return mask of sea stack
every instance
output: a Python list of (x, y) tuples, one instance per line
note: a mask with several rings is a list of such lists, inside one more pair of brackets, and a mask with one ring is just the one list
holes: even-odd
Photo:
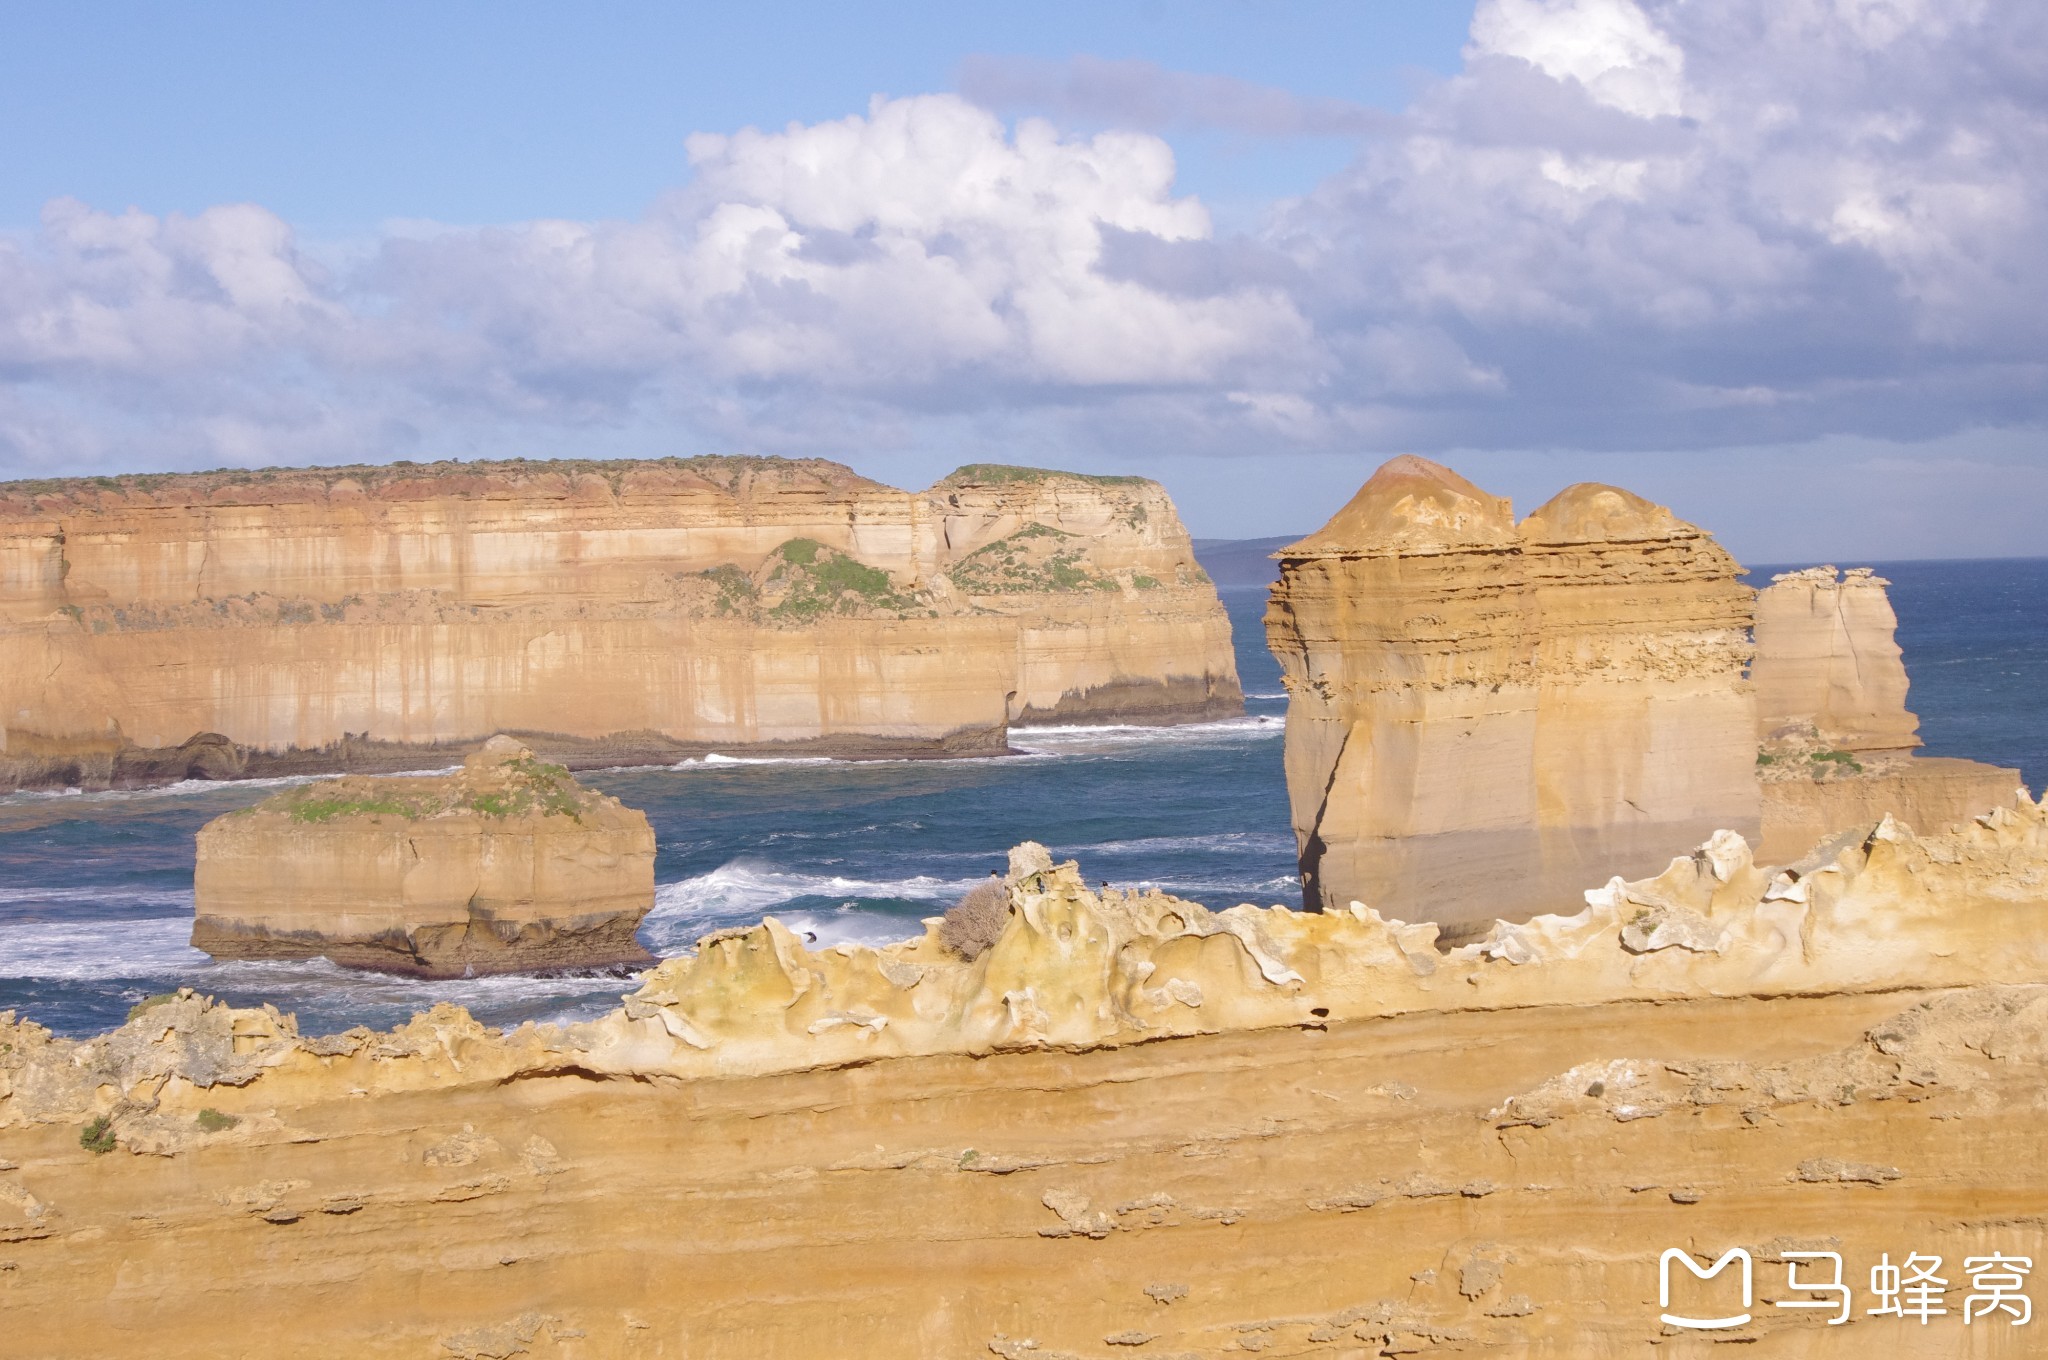
[(1587, 483), (1567, 489), (1517, 525), (1508, 503), (1427, 459), (1402, 457), (1385, 464), (1322, 530), (1282, 550), (1265, 626), (1290, 694), (1285, 760), (1306, 905), (1323, 909), (1360, 901), (1390, 916), (1460, 927), (1582, 907), (1587, 884), (1652, 874), (1720, 829), (1754, 838), (1759, 824), (1754, 705), (1746, 677), (1752, 593), (1738, 581), (1739, 565), (1704, 531), (1623, 489)]
[(1874, 823), (1888, 813), (1923, 831), (1935, 831), (2013, 803), (2022, 779), (2019, 770), (1955, 758), (1917, 756), (1919, 719), (1906, 707), (1909, 679), (1895, 634), (1897, 620), (1883, 579), (1866, 567), (1841, 572), (1828, 565), (1776, 575), (1757, 596), (1755, 630), (1757, 653), (1752, 669), (1758, 712), (1758, 771), (1763, 796), (1762, 859), (1783, 862), (1802, 856), (1829, 834)]
[(541, 762), (522, 744), (502, 736), (492, 738), (452, 776), (350, 777), (293, 788), (250, 808), (214, 819), (198, 832), (193, 945), (220, 959), (296, 959), (323, 956), (343, 966), (429, 977), (649, 963), (634, 933), (653, 903), (655, 839), (644, 814), (576, 783), (563, 768)]

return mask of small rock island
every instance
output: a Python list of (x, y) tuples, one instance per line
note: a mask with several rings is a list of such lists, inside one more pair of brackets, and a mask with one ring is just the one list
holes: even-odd
[(655, 840), (645, 814), (577, 783), (564, 768), (542, 762), (517, 740), (494, 736), (451, 775), (398, 777), (348, 777), (292, 788), (252, 807), (214, 819), (198, 832), (193, 945), (219, 959), (303, 959), (323, 956), (340, 965), (431, 978), (553, 969), (642, 965), (653, 961), (634, 934), (653, 904)]

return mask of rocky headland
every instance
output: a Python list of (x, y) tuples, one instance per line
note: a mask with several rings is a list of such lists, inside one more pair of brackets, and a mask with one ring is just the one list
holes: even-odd
[(1150, 481), (990, 465), (966, 466), (924, 492), (900, 492), (818, 459), (700, 458), (618, 462), (490, 462), (73, 479), (0, 485), (0, 788), (128, 785), (179, 779), (429, 768), (453, 763), (494, 732), (514, 733), (546, 758), (578, 769), (748, 751), (859, 756), (1002, 753), (1011, 723), (1097, 721), (1169, 723), (1234, 715), (1243, 708), (1226, 617), (1165, 491)]
[(430, 977), (573, 968), (637, 967), (655, 962), (634, 935), (654, 901), (655, 837), (644, 814), (577, 784), (564, 768), (542, 762), (516, 740), (491, 738), (452, 776), (346, 777), (303, 785), (209, 822), (197, 835), (193, 945), (219, 959), (327, 958), (344, 966)]
[[(937, 922), (906, 945), (810, 949), (775, 922), (719, 934), (651, 972), (617, 1012), (587, 1023), (492, 1030), (443, 1005), (392, 1031), (306, 1037), (274, 1009), (233, 1009), (188, 992), (150, 1000), (113, 1034), (71, 1042), (11, 1018), (0, 1030), (0, 1294), (40, 1328), (21, 1354), (125, 1353), (238, 1354), (285, 1335), (301, 1354), (381, 1356), (1170, 1356), (1463, 1354), (1609, 1358), (1737, 1340), (1774, 1355), (2025, 1355), (2030, 1333), (2000, 1316), (1974, 1330), (1783, 1309), (1787, 1252), (1837, 1251), (1856, 1285), (1881, 1253), (2042, 1254), (2048, 1177), (2032, 1149), (2048, 1082), (2048, 809), (2029, 801), (1932, 836), (1884, 820), (1779, 871), (1758, 868), (1741, 838), (1723, 833), (1650, 880), (1610, 882), (1576, 915), (1499, 924), (1467, 947), (1365, 910), (1208, 909), (1153, 892), (1097, 891), (1034, 845), (1013, 852), (996, 937), (964, 947)], [(1674, 1246), (1706, 1263), (1736, 1245), (1753, 1253), (1758, 1304), (1739, 1329), (1692, 1337), (1660, 1322), (1659, 1255)]]
[(1768, 862), (1789, 862), (1829, 833), (1891, 815), (1922, 829), (1945, 827), (2013, 800), (2019, 771), (1969, 761), (1913, 759), (1917, 721), (1903, 706), (1908, 684), (1883, 583), (1864, 570), (1839, 580), (1833, 567), (1786, 575), (1760, 594), (1740, 582), (1741, 567), (1702, 529), (1619, 487), (1571, 486), (1518, 523), (1508, 503), (1424, 458), (1388, 461), (1320, 531), (1282, 549), (1265, 625), (1288, 691), (1287, 776), (1306, 904), (1336, 910), (1355, 902), (1466, 932), (1492, 919), (1572, 909), (1586, 880), (1643, 874), (1718, 829), (1745, 835)]

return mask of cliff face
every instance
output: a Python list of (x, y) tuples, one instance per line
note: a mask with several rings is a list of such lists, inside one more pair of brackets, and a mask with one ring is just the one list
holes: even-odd
[(408, 768), (501, 731), (521, 733), (543, 754), (585, 765), (775, 745), (834, 753), (1001, 751), (1008, 722), (1087, 719), (1172, 722), (1241, 711), (1227, 621), (1164, 491), (1152, 482), (997, 467), (965, 468), (923, 493), (899, 492), (818, 460), (697, 459), (615, 464), (473, 464), (100, 479), (0, 486), (0, 710), (6, 715), (3, 783), (84, 784), (303, 770)]
[(1287, 772), (1307, 904), (1336, 908), (1358, 899), (1391, 914), (1464, 924), (1570, 905), (1587, 879), (1646, 871), (1720, 828), (1753, 836), (1758, 824), (1753, 709), (1744, 676), (1750, 601), (1734, 562), (1704, 532), (1624, 490), (1590, 484), (1571, 487), (1517, 525), (1507, 504), (1436, 464), (1406, 456), (1387, 463), (1321, 531), (1283, 550), (1265, 625), (1289, 692)]
[(222, 959), (326, 957), (341, 965), (432, 977), (556, 968), (643, 965), (654, 960), (634, 939), (639, 922), (653, 906), (655, 839), (644, 814), (578, 786), (560, 767), (543, 764), (517, 742), (495, 736), (452, 777), (343, 778), (299, 787), (206, 824), (197, 834), (194, 946)]
[[(600, 1021), (495, 1032), (445, 1005), (389, 1032), (301, 1038), (288, 1017), (182, 995), (151, 1000), (114, 1033), (80, 1043), (0, 1022), (0, 1297), (42, 1329), (28, 1353), (120, 1353), (146, 1316), (153, 1355), (220, 1354), (226, 1325), (302, 1354), (817, 1356), (1186, 1354), (1632, 1356), (1673, 1339), (1659, 1319), (1658, 1260), (1665, 1248), (1751, 1251), (1757, 1303), (1750, 1323), (1712, 1336), (1787, 1357), (1872, 1354), (2023, 1356), (2031, 1334), (1998, 1318), (1918, 1324), (1864, 1316), (1866, 1273), (1881, 1255), (2047, 1251), (2048, 1173), (2035, 1153), (2048, 1047), (2048, 809), (2030, 803), (1927, 838), (1887, 821), (1787, 872), (1759, 871), (1739, 838), (1722, 835), (1651, 880), (1609, 883), (1576, 915), (1506, 925), (1445, 954), (1434, 934), (1366, 911), (1209, 910), (1151, 892), (1096, 892), (1034, 845), (1013, 851), (1006, 924), (975, 961), (947, 954), (936, 930), (906, 945), (810, 950), (775, 923), (707, 938)], [(1858, 1298), (1855, 1330), (1784, 1308), (1786, 1251), (1840, 1251)], [(1947, 1274), (1955, 1314), (1966, 1275)]]
[(1755, 617), (1756, 660), (1752, 670), (1760, 734), (1767, 739), (1778, 733), (1808, 731), (1829, 748), (1857, 752), (1904, 753), (1919, 745), (1917, 718), (1905, 708), (1909, 680), (1895, 636), (1897, 621), (1885, 589), (1889, 583), (1863, 567), (1841, 574), (1832, 565), (1775, 575), (1772, 585), (1758, 592)]

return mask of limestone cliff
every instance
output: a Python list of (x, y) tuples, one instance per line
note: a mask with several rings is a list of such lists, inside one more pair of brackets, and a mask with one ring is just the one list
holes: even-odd
[(822, 460), (702, 458), (615, 463), (478, 463), (107, 478), (0, 486), (0, 786), (122, 783), (317, 770), (387, 770), (438, 764), (495, 732), (518, 733), (545, 756), (581, 767), (767, 747), (853, 755), (1002, 751), (1010, 722), (1093, 720), (1174, 722), (1241, 711), (1227, 620), (1165, 492), (1152, 482), (993, 466), (966, 467), (923, 493), (898, 492)]
[(221, 959), (325, 957), (345, 966), (434, 977), (572, 967), (609, 967), (652, 963), (634, 934), (654, 901), (655, 838), (644, 814), (587, 789), (508, 738), (493, 737), (452, 777), (349, 777), (302, 786), (211, 821), (198, 832), (193, 945)]
[(1769, 860), (1791, 858), (1827, 834), (1889, 813), (1922, 830), (1940, 829), (2012, 801), (2020, 771), (1967, 760), (1916, 757), (1918, 718), (1906, 708), (1908, 680), (1885, 582), (1866, 567), (1840, 573), (1831, 565), (1777, 575), (1756, 597), (1756, 654), (1751, 673), (1756, 693), (1763, 806), (1761, 855)]
[(1889, 583), (1864, 567), (1842, 574), (1832, 565), (1774, 575), (1772, 585), (1757, 593), (1755, 621), (1756, 658), (1752, 671), (1761, 737), (1807, 732), (1829, 748), (1859, 753), (1904, 753), (1920, 745), (1917, 718), (1905, 708), (1909, 680), (1895, 636), (1897, 621), (1885, 589)]
[(1282, 550), (1265, 626), (1288, 687), (1287, 772), (1307, 904), (1335, 908), (1359, 899), (1390, 913), (1464, 925), (1568, 904), (1586, 879), (1644, 872), (1720, 828), (1753, 835), (1759, 823), (1752, 704), (1747, 684), (1749, 597), (1732, 559), (1703, 531), (1616, 487), (1572, 486), (1517, 525), (1508, 504), (1433, 462), (1406, 456), (1386, 463), (1322, 530)]
[[(1610, 883), (1577, 916), (1501, 925), (1476, 944), (1440, 953), (1433, 928), (1384, 921), (1369, 911), (1208, 910), (1153, 893), (1096, 892), (1030, 845), (1013, 854), (1008, 924), (986, 955), (963, 963), (932, 934), (903, 946), (809, 950), (774, 923), (709, 938), (598, 1022), (494, 1032), (446, 1005), (388, 1032), (301, 1038), (289, 1017), (182, 993), (145, 1002), (117, 1032), (77, 1043), (12, 1020), (0, 1025), (0, 1295), (33, 1328), (0, 1341), (8, 1354), (124, 1353), (142, 1317), (153, 1356), (287, 1349), (305, 1355), (794, 1357), (1473, 1354), (1579, 1360), (1735, 1340), (1772, 1356), (2025, 1356), (2032, 1333), (2002, 1317), (1828, 1326), (1825, 1314), (1785, 1309), (1787, 1252), (1838, 1251), (1858, 1294), (1880, 1254), (1942, 1253), (1959, 1310), (1964, 1255), (2048, 1253), (2048, 1173), (2036, 1154), (2048, 1032), (2048, 809), (2031, 803), (1928, 838), (1887, 821), (1773, 874), (1725, 835), (1648, 881)], [(1758, 1305), (1735, 1331), (1686, 1340), (1659, 1322), (1658, 1258), (1674, 1245), (1710, 1260), (1732, 1246), (1752, 1252)]]

